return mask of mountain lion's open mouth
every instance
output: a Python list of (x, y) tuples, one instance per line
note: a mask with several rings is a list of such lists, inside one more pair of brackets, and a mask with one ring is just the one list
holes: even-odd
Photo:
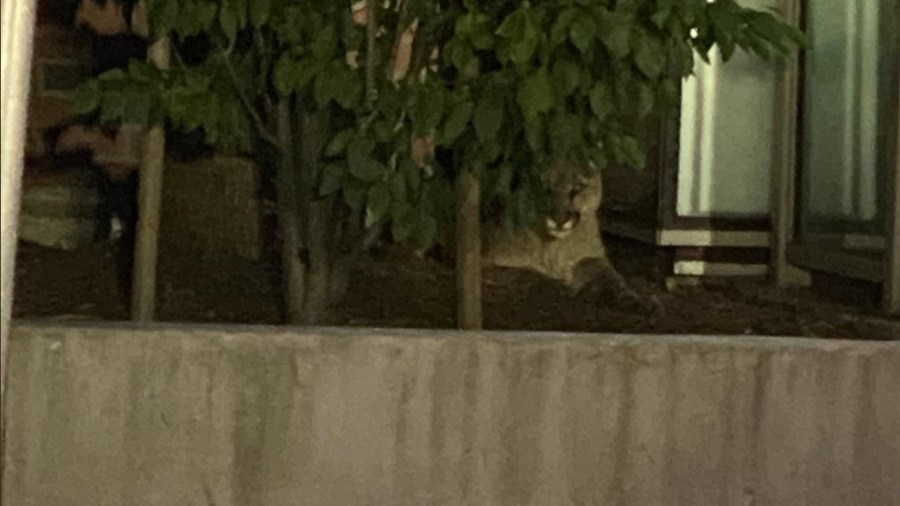
[(561, 223), (552, 218), (547, 218), (545, 222), (547, 234), (553, 238), (558, 239), (563, 238), (570, 234), (577, 224), (580, 218), (576, 215)]

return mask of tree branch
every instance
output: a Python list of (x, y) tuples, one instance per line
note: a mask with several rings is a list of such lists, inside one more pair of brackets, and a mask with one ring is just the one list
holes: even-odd
[(222, 59), (234, 86), (235, 91), (251, 118), (257, 130), (259, 135), (262, 139), (278, 149), (286, 149), (270, 131), (265, 127), (265, 123), (256, 109), (245, 94), (241, 88), (239, 79), (228, 55), (225, 51), (221, 51)]
[[(254, 32), (254, 38), (259, 54), (260, 61), (266, 61), (265, 57), (266, 53), (266, 43), (260, 30), (256, 29)], [(263, 90), (262, 95), (266, 105), (266, 109), (267, 113), (272, 114), (275, 108), (274, 103), (269, 95), (267, 90)], [(267, 63), (271, 64), (271, 60)]]
[(367, 110), (372, 110), (376, 98), (375, 73), (377, 61), (376, 58), (376, 37), (377, 33), (376, 4), (376, 0), (366, 0), (366, 22), (367, 42), (366, 65), (365, 73), (366, 85), (366, 95), (365, 106)]

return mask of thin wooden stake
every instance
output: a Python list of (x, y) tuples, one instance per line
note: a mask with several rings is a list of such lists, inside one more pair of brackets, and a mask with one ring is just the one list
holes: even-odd
[[(145, 135), (141, 165), (138, 210), (138, 219), (135, 242), (133, 281), (131, 308), (132, 320), (142, 322), (151, 321), (155, 318), (158, 248), (163, 177), (165, 158), (165, 134), (163, 125), (159, 124), (150, 127)], [(168, 38), (160, 38), (148, 50), (148, 60), (163, 70), (169, 67), (170, 45)]]
[(457, 290), (457, 327), (464, 330), (478, 330), (482, 329), (481, 250), (480, 221), (480, 186), (477, 176), (469, 171), (463, 171), (457, 183), (456, 233), (457, 261), (456, 268)]
[(299, 215), (298, 191), (296, 177), (294, 136), (292, 127), (291, 106), (288, 98), (281, 98), (276, 107), (277, 134), (279, 141), (279, 146), (277, 170), (277, 210), (278, 224), (282, 239), (283, 295), (286, 319), (289, 324), (302, 323), (305, 303), (306, 268), (299, 255), (304, 246), (301, 234), (301, 221)]

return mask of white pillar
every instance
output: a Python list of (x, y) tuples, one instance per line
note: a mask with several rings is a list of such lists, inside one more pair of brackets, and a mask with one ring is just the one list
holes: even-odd
[(0, 394), (4, 401), (7, 371), (9, 327), (12, 305), (18, 218), (21, 198), (21, 185), (26, 135), (26, 121), (30, 80), (34, 25), (36, 17), (36, 0), (3, 0), (0, 22), (0, 39), (2, 43), (0, 69), (0, 107), (2, 111), (0, 129), (0, 144), (2, 151), (0, 158), (0, 290), (0, 356)]

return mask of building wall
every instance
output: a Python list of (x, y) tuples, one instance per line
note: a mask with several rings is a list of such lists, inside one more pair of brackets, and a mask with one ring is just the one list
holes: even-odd
[(87, 35), (76, 31), (73, 25), (63, 21), (71, 16), (51, 16), (44, 13), (57, 13), (65, 8), (73, 9), (72, 6), (56, 5), (61, 2), (39, 1), (39, 8), (42, 15), (38, 18), (35, 32), (31, 87), (31, 94), (29, 98), (28, 129), (26, 148), (26, 156), (33, 158), (37, 158), (45, 154), (48, 148), (44, 141), (44, 132), (48, 129), (63, 123), (72, 117), (73, 113), (70, 92), (90, 76), (90, 44)]
[(126, 326), (74, 327), (33, 324), (15, 327), (11, 344), (4, 504), (29, 505), (363, 505), (481, 504), (486, 505), (688, 504), (759, 505), (883, 505), (900, 503), (900, 343), (829, 341), (755, 337), (629, 336), (500, 333), (465, 334), (451, 331), (296, 330), (283, 328), (156, 326), (134, 329)]

